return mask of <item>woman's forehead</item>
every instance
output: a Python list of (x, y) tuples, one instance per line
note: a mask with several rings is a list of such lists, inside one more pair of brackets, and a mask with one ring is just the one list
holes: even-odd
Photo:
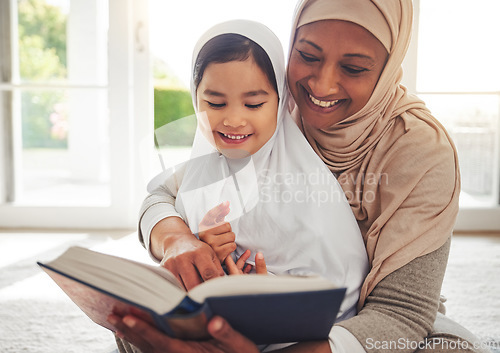
[(382, 43), (371, 33), (366, 29), (359, 25), (348, 21), (336, 20), (324, 20), (304, 25), (298, 28), (295, 38), (294, 44), (301, 43), (312, 47), (321, 52), (333, 49), (336, 50), (348, 52), (352, 54), (361, 54), (372, 57), (377, 56), (383, 56), (387, 53)]

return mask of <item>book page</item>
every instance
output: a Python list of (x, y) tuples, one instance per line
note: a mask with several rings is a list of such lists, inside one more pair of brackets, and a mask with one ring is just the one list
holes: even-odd
[(158, 266), (149, 265), (79, 247), (72, 247), (58, 258), (45, 265), (50, 268), (70, 277), (98, 288), (117, 296), (152, 309), (160, 314), (170, 311), (185, 297), (186, 293), (173, 274)]
[(248, 294), (281, 293), (315, 291), (337, 288), (336, 285), (322, 277), (318, 276), (300, 276), (282, 275), (278, 276), (254, 274), (249, 274), (245, 275), (236, 275), (220, 277), (215, 278), (201, 284), (189, 291), (189, 297), (196, 301), (202, 303), (207, 297), (226, 296), (230, 296)]

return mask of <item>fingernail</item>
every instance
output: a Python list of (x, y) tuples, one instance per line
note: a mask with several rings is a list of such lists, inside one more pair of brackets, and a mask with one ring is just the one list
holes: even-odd
[(132, 318), (127, 316), (128, 317), (123, 318), (123, 323), (127, 326), (131, 328), (133, 328), (136, 324), (136, 320)]
[(264, 257), (262, 253), (260, 252), (258, 252), (255, 257), (260, 260), (264, 259)]
[(109, 316), (107, 319), (109, 323), (113, 325), (114, 326), (116, 326), (117, 322), (118, 324), (118, 319), (117, 321), (116, 317), (112, 316)]
[(214, 331), (218, 331), (222, 329), (223, 323), (221, 319), (222, 318), (217, 317), (212, 320), (212, 327)]

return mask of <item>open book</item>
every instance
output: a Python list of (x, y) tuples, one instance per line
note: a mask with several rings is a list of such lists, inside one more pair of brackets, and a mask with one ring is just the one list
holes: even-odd
[(258, 344), (291, 342), (326, 339), (335, 320), (345, 293), (345, 288), (336, 288), (334, 284), (321, 277), (270, 276), (254, 274), (220, 277), (204, 282), (187, 293), (172, 273), (162, 267), (145, 264), (79, 247), (71, 247), (55, 260), (45, 263), (38, 263), (84, 313), (98, 324), (114, 331), (114, 327), (107, 322), (106, 318), (112, 312), (122, 315), (131, 313), (154, 324), (170, 336), (187, 339), (205, 339), (209, 337), (205, 326), (213, 315), (223, 316), (237, 330)]

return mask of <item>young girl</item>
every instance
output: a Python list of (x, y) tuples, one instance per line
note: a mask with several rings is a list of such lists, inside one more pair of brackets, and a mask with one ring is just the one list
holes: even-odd
[[(152, 195), (144, 202), (146, 213), (141, 221), (141, 230), (148, 248), (150, 231), (158, 221), (169, 216), (179, 216), (187, 223), (193, 233), (208, 241), (222, 261), (231, 251), (233, 260), (248, 257), (247, 249), (253, 254), (260, 252), (265, 256), (268, 271), (274, 274), (320, 275), (347, 289), (346, 297), (342, 305), (339, 320), (355, 315), (360, 287), (368, 270), (366, 252), (358, 226), (343, 192), (335, 178), (313, 151), (289, 114), (283, 52), (280, 42), (268, 28), (258, 23), (238, 20), (219, 24), (207, 31), (196, 45), (193, 56), (193, 75), (191, 90), (198, 121), (192, 158), (178, 169), (153, 180), (148, 187)], [(159, 197), (175, 196), (175, 211), (171, 204), (158, 202)], [(247, 262), (255, 264), (254, 254)]]

